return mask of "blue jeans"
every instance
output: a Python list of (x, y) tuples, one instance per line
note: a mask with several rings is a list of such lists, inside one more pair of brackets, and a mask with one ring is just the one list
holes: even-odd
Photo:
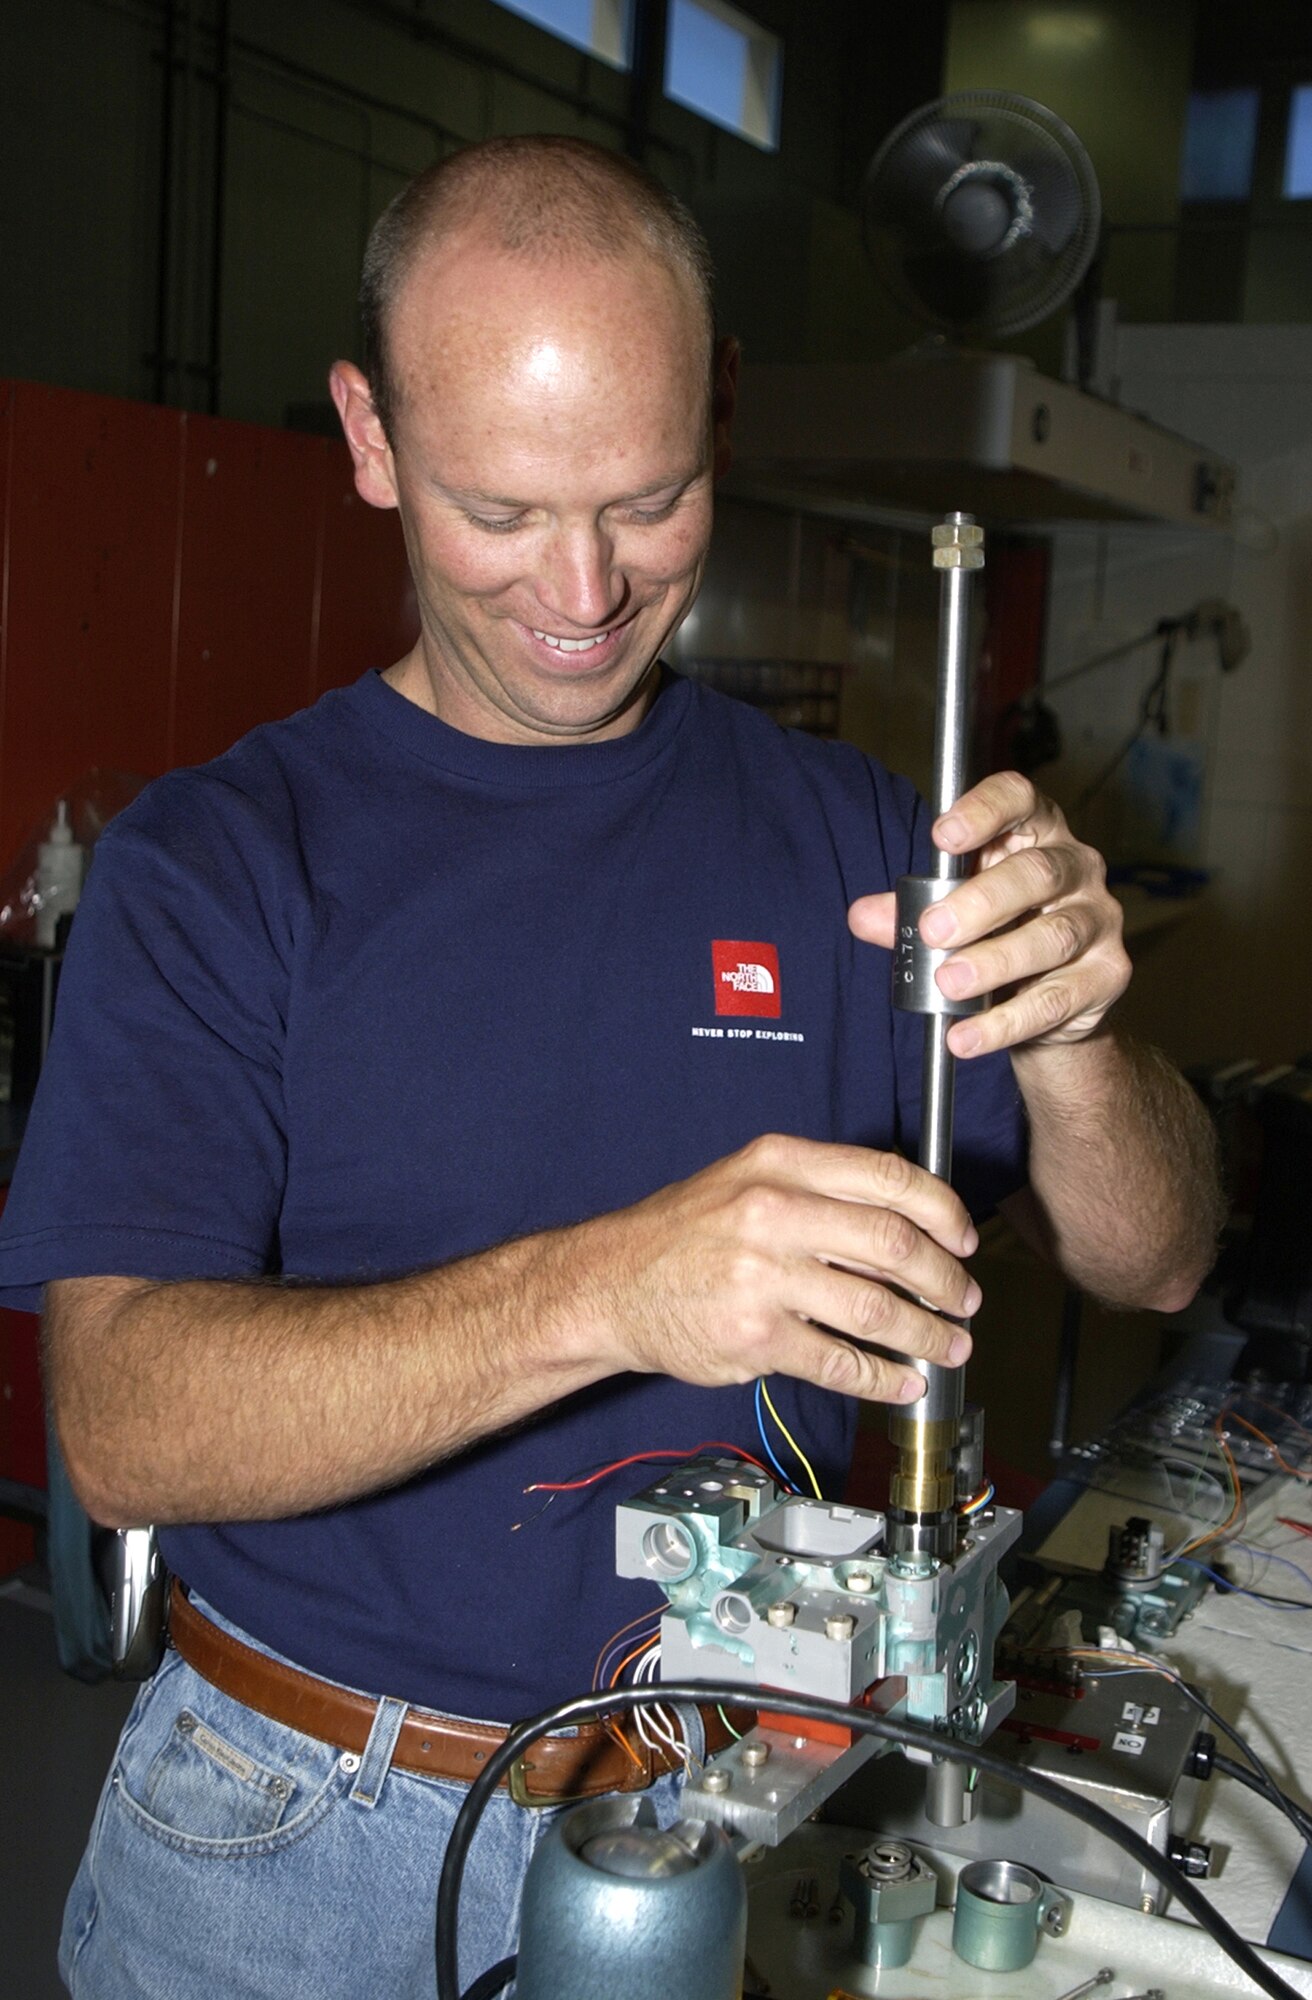
[[(129, 1715), (65, 1912), (58, 1963), (73, 2000), (407, 2000), (434, 2000), (434, 1902), (446, 1843), (466, 1787), (388, 1768), (405, 1705), (381, 1700), (365, 1753), (354, 1757), (265, 1718), (218, 1691), (171, 1651)], [(459, 1956), (462, 1990), (487, 1967), (516, 1950), (520, 1883), (535, 1846), (566, 1809), (524, 1811), (498, 1791), (481, 1820), (467, 1863), (461, 1906)], [(663, 1820), (675, 1816), (679, 1780), (666, 1776), (649, 1794)]]

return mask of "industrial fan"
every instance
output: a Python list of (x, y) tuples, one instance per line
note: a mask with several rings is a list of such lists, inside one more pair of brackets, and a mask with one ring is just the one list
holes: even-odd
[(1056, 310), (1078, 286), (1097, 249), (1100, 221), (1099, 186), (1088, 154), (1072, 130), (1048, 108), (1015, 93), (971, 91), (945, 97), (914, 112), (891, 133), (869, 165), (863, 189), (863, 235), (874, 269), (903, 308), (958, 340), (1008, 336), (1036, 324)]

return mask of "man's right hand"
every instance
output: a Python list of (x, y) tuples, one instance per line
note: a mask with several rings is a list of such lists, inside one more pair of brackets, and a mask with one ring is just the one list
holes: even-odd
[(632, 1370), (714, 1387), (779, 1372), (875, 1401), (906, 1402), (921, 1394), (921, 1377), (892, 1354), (956, 1365), (969, 1353), (969, 1336), (938, 1315), (969, 1316), (980, 1295), (959, 1261), (978, 1241), (962, 1204), (946, 1185), (894, 1154), (791, 1138), (767, 1137), (624, 1210), (525, 1237), (397, 1281), (319, 1287), (238, 1280), (154, 1282), (122, 1275), (65, 1279), (46, 1288), (46, 1359), (53, 1406), (73, 1483), (91, 1515), (107, 1524), (281, 1518), (387, 1487), (605, 1377)]
[(969, 1335), (938, 1315), (968, 1318), (980, 1304), (979, 1288), (958, 1260), (977, 1248), (978, 1236), (962, 1203), (947, 1185), (895, 1153), (768, 1135), (692, 1176), (628, 1208), (583, 1226), (587, 1254), (597, 1256), (595, 1287), (584, 1283), (585, 1317), (601, 1330), (609, 1368), (664, 1373), (697, 1385), (717, 1386), (778, 1372), (871, 1400), (904, 1403), (924, 1392), (918, 1372), (866, 1345), (946, 1365), (959, 1365), (970, 1353)]

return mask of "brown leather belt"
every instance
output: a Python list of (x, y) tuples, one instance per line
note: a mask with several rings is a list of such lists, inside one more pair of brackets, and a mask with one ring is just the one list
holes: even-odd
[[(278, 1662), (215, 1625), (192, 1605), (178, 1579), (172, 1580), (169, 1641), (189, 1665), (216, 1688), (264, 1716), (347, 1752), (363, 1755), (376, 1716), (376, 1701)], [(584, 1725), (577, 1734), (540, 1737), (510, 1771), (509, 1788), (520, 1804), (537, 1806), (647, 1788), (658, 1775), (681, 1766), (673, 1752), (654, 1751), (625, 1732), (621, 1742), (619, 1721)], [(391, 1762), (394, 1767), (442, 1779), (471, 1782), (508, 1733), (504, 1729), (412, 1707), (401, 1724)], [(727, 1746), (731, 1735), (715, 1708), (702, 1709), (709, 1755)], [(754, 1717), (745, 1711), (733, 1723), (739, 1731), (751, 1727)]]

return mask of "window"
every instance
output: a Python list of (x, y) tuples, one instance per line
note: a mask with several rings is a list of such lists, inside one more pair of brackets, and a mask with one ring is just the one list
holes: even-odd
[(1297, 86), (1291, 93), (1283, 193), (1287, 199), (1312, 199), (1312, 86)]
[(616, 68), (625, 69), (631, 66), (633, 0), (497, 0), (499, 4)]
[(1250, 196), (1260, 97), (1256, 87), (1192, 92), (1188, 102), (1181, 177), (1181, 198), (1185, 201), (1245, 201)]
[(782, 61), (780, 41), (723, 0), (672, 0), (668, 16), (664, 89), (667, 97), (766, 150), (777, 150)]

